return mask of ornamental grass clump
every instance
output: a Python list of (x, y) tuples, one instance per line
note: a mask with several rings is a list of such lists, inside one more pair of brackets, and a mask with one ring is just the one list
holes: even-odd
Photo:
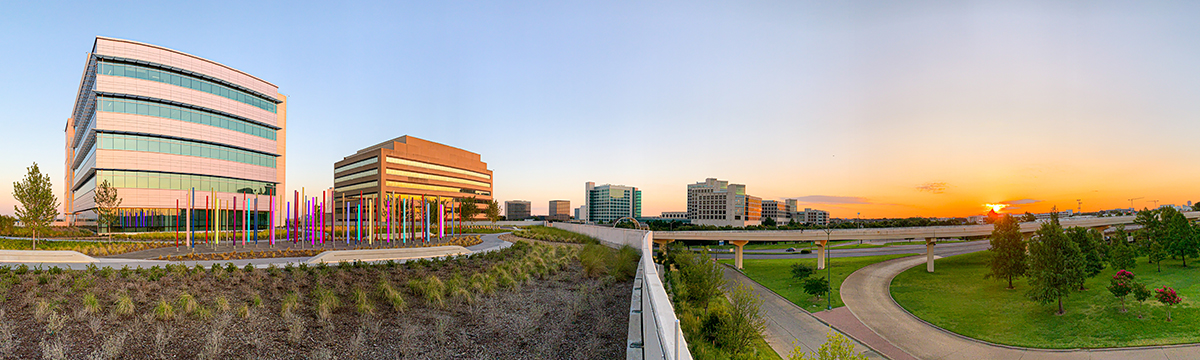
[(83, 314), (95, 314), (101, 312), (101, 306), (98, 300), (93, 293), (85, 293), (82, 300), (83, 308), (82, 307)]
[(1166, 306), (1166, 321), (1172, 321), (1170, 310), (1173, 305), (1179, 304), (1182, 300), (1177, 294), (1176, 291), (1172, 288), (1164, 286), (1165, 287), (1156, 290), (1155, 296), (1158, 301)]
[(476, 273), (471, 276), (469, 283), (472, 290), (480, 294), (490, 294), (494, 292), (495, 288), (495, 284), (493, 278), (484, 273)]
[(294, 311), (298, 309), (299, 303), (299, 294), (294, 291), (292, 291), (285, 295), (281, 303), (281, 316), (287, 317), (292, 315)]
[(335, 309), (340, 305), (340, 301), (336, 295), (331, 290), (321, 287), (319, 287), (313, 291), (313, 297), (316, 301), (317, 313), (319, 318), (323, 320), (328, 320)]
[(229, 312), (231, 308), (229, 301), (223, 296), (219, 296), (215, 302), (217, 310), (218, 308), (222, 312)]
[(125, 294), (123, 294), (118, 296), (117, 300), (113, 308), (114, 313), (119, 316), (127, 316), (132, 315), (134, 310), (134, 306), (131, 297)]
[(195, 312), (197, 307), (197, 302), (193, 296), (185, 292), (186, 293), (181, 294), (177, 301), (177, 305), (181, 313), (186, 314), (190, 314)]
[(156, 303), (156, 305), (153, 311), (155, 318), (165, 321), (174, 318), (175, 312), (173, 308), (166, 300), (160, 299), (160, 301)]
[(371, 301), (367, 293), (362, 289), (356, 287), (351, 293), (352, 302), (354, 302), (356, 311), (360, 314), (370, 314), (374, 313), (374, 305)]
[(401, 293), (394, 288), (391, 284), (386, 281), (382, 281), (379, 285), (380, 292), (387, 303), (397, 312), (405, 310), (406, 303)]
[(424, 297), (428, 305), (440, 308), (445, 308), (445, 284), (435, 275), (430, 275), (422, 280), (411, 280), (409, 284), (410, 289), (414, 290), (414, 294)]

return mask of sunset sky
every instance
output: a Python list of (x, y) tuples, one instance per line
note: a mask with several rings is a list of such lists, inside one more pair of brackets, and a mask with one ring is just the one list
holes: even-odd
[(0, 107), (0, 214), (13, 214), (12, 186), (36, 160), (63, 194), (64, 128), (94, 36), (110, 36), (160, 45), (220, 62), (270, 81), (288, 96), (288, 186), (312, 189), (331, 187), (333, 163), (361, 148), (405, 134), (478, 152), (494, 172), (497, 200), (532, 200), (534, 214), (546, 214), (549, 199), (567, 199), (579, 207), (585, 181), (639, 186), (644, 192), (644, 216), (685, 209), (686, 185), (712, 177), (747, 185), (750, 194), (767, 199), (797, 198), (836, 217), (968, 216), (986, 212), (985, 203), (1011, 203), (1011, 212), (1045, 212), (1051, 208), (1092, 210), (1134, 206), (1139, 208), (1200, 199), (1200, 2), (792, 2), (460, 2), (302, 3), (293, 1), (185, 6), (175, 2), (5, 3), (0, 14)]

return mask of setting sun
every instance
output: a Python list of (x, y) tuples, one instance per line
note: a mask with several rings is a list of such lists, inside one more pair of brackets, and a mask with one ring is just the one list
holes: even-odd
[(1007, 204), (985, 204), (982, 206), (984, 206), (991, 209), (992, 211), (996, 212), (1000, 212), (1005, 208), (1011, 205)]

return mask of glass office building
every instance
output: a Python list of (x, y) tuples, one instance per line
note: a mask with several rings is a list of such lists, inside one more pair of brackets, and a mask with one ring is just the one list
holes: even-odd
[(162, 47), (127, 40), (97, 37), (87, 59), (73, 109), (65, 128), (66, 147), (64, 212), (72, 224), (84, 226), (96, 225), (95, 189), (105, 180), (117, 189), (121, 201), (112, 231), (160, 231), (186, 227), (184, 214), (195, 189), (192, 224), (202, 226), (219, 200), (224, 211), (224, 223), (236, 228), (242, 225), (249, 207), (251, 220), (260, 229), (269, 225), (270, 201), (274, 198), (277, 217), (284, 200), (275, 194), (282, 194), (285, 182), (285, 147), (286, 99), (274, 84), (219, 63)]
[(596, 223), (609, 223), (624, 217), (641, 218), (641, 201), (642, 193), (638, 188), (630, 186), (608, 184), (596, 186), (594, 182), (586, 182), (585, 187), (585, 198), (586, 204), (581, 212), (586, 211), (586, 217), (580, 213), (580, 220)]

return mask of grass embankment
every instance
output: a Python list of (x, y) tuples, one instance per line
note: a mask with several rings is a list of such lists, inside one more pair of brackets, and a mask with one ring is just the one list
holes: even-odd
[(542, 226), (529, 226), (517, 231), (513, 231), (512, 235), (522, 238), (545, 241), (584, 244), (597, 244), (598, 240), (589, 236), (573, 232), (555, 228)]
[[(56, 226), (49, 227), (37, 232), (38, 239), (47, 238), (84, 238), (96, 236), (95, 233), (86, 229), (74, 227), (62, 227)], [(0, 230), (0, 236), (21, 237), (33, 237), (33, 230), (23, 227), (11, 227)]]
[(891, 294), (898, 303), (913, 314), (942, 328), (970, 337), (996, 343), (1026, 347), (1049, 348), (1085, 348), (1157, 345), (1200, 342), (1200, 311), (1193, 299), (1200, 294), (1200, 269), (1195, 267), (1183, 268), (1178, 260), (1164, 260), (1161, 273), (1143, 257), (1138, 260), (1134, 272), (1137, 280), (1150, 288), (1173, 287), (1184, 300), (1170, 311), (1174, 322), (1165, 322), (1165, 309), (1152, 297), (1142, 305), (1129, 296), (1126, 300), (1128, 312), (1120, 313), (1120, 301), (1105, 289), (1116, 270), (1108, 269), (1085, 283), (1087, 291), (1073, 293), (1064, 301), (1065, 315), (1055, 315), (1057, 304), (1039, 304), (1024, 297), (1030, 288), (1025, 278), (1014, 281), (1015, 290), (1007, 290), (1007, 281), (982, 278), (987, 271), (988, 252), (980, 252), (939, 259), (936, 273), (927, 273), (924, 266), (915, 267), (900, 274), (892, 281)]
[[(826, 310), (827, 300), (823, 297), (819, 299), (805, 293), (801, 281), (792, 277), (791, 268), (792, 264), (801, 263), (816, 268), (817, 259), (743, 259), (743, 272), (750, 278), (810, 312)], [(868, 265), (900, 257), (914, 256), (909, 254), (868, 256), (860, 257), (834, 258), (830, 260), (831, 267), (827, 270), (818, 270), (811, 276), (824, 278), (827, 273), (831, 273), (832, 307), (836, 308), (844, 305), (840, 296), (840, 286), (842, 282), (848, 275), (861, 268)], [(732, 265), (734, 260), (719, 260), (723, 263)]]
[[(37, 245), (37, 250), (63, 250), (76, 251), (91, 256), (105, 256), (172, 246), (173, 244), (153, 242), (114, 242), (100, 241), (96, 242), (80, 241), (54, 241), (38, 240)], [(32, 240), (0, 239), (0, 250), (32, 250)]]

